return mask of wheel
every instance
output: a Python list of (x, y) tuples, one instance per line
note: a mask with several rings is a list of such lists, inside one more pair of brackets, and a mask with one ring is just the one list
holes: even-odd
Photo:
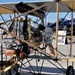
[(66, 75), (74, 75), (74, 71), (73, 66), (70, 66), (67, 68)]

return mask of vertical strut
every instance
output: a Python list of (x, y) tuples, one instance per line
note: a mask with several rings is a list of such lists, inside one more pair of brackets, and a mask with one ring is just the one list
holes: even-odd
[(57, 55), (58, 43), (58, 23), (59, 13), (58, 9), (59, 11), (59, 3), (57, 1), (56, 6), (56, 13), (57, 11), (56, 18), (56, 55)]
[(70, 50), (70, 58), (72, 55), (72, 44), (73, 32), (73, 11), (71, 11), (71, 17), (72, 15), (71, 20), (72, 18), (71, 25), (71, 39)]

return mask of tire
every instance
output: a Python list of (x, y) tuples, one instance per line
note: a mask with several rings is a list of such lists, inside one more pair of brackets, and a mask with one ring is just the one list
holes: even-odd
[(73, 66), (70, 66), (67, 68), (66, 75), (74, 75), (74, 70)]

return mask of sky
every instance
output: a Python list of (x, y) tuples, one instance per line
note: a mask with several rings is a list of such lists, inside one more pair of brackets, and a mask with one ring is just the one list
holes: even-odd
[[(0, 3), (25, 2), (26, 1), (26, 2), (29, 2), (32, 1), (33, 2), (33, 1), (36, 1), (37, 2), (37, 1), (50, 1), (50, 0), (0, 0)], [(51, 13), (47, 15), (47, 21), (51, 22), (51, 23), (54, 23), (56, 21), (56, 13)], [(62, 13), (59, 13), (59, 18), (64, 18), (64, 16), (67, 14), (62, 12)], [(70, 14), (66, 17), (68, 19), (71, 18)], [(51, 1), (53, 1), (51, 0)]]
[(54, 1), (52, 0), (0, 0), (0, 3), (4, 3), (11, 2), (22, 2), (27, 1), (25, 2), (32, 1), (37, 1), (35, 2), (40, 1)]

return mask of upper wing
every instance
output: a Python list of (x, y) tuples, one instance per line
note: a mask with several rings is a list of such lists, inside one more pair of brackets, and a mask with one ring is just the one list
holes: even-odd
[[(54, 4), (54, 2), (56, 2), (57, 0), (52, 1), (52, 0), (49, 1), (42, 1), (42, 2), (40, 1), (40, 2), (23, 2), (24, 4), (27, 4), (29, 6), (35, 8), (46, 3), (48, 3), (49, 4), (41, 9), (41, 11), (49, 11), (50, 9), (52, 7), (51, 12), (56, 12), (56, 3)], [(61, 0), (59, 1), (59, 12), (65, 12), (68, 11), (68, 8), (70, 8), (74, 10), (75, 9), (75, 0)], [(9, 14), (9, 13), (12, 13), (16, 11), (16, 12), (19, 12), (15, 6), (16, 4), (18, 4), (19, 2), (18, 3), (6, 3), (6, 4), (0, 4), (0, 9), (1, 10), (0, 13), (2, 13), (2, 14)], [(52, 5), (54, 6), (52, 7)], [(54, 5), (53, 4), (54, 4)], [(25, 7), (26, 8), (26, 7)]]
[[(0, 4), (0, 14), (11, 14), (15, 12), (20, 13), (22, 13), (33, 9), (42, 5), (46, 3), (49, 3), (47, 5), (40, 9), (30, 13), (32, 15), (34, 15), (38, 17), (43, 18), (45, 15), (44, 11), (45, 12), (56, 12), (56, 1), (58, 0), (52, 0), (54, 1), (50, 0), (52, 1), (46, 1), (42, 2), (44, 1), (40, 2), (42, 1), (38, 2), (24, 2), (12, 3)], [(75, 0), (60, 0), (59, 3), (59, 12), (66, 12), (71, 10), (69, 9), (73, 9), (74, 12), (75, 10), (75, 5), (74, 7), (75, 3)]]

